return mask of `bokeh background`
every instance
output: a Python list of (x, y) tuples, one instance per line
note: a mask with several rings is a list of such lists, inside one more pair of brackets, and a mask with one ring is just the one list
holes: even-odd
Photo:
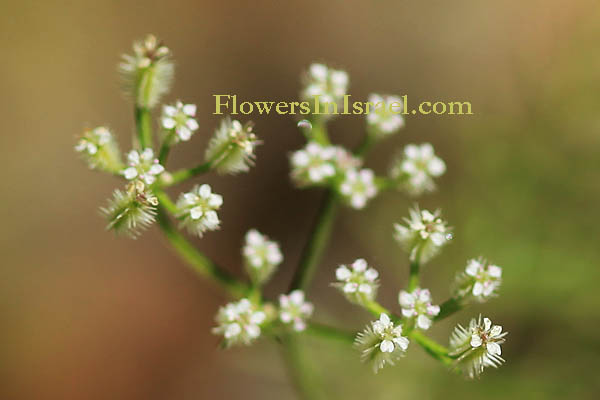
[[(440, 303), (448, 296), (448, 283), (469, 258), (483, 255), (504, 267), (505, 277), (501, 298), (459, 313), (436, 326), (430, 333), (444, 343), (453, 325), (483, 311), (511, 332), (503, 351), (508, 364), (472, 383), (449, 373), (414, 344), (401, 364), (375, 376), (346, 345), (320, 339), (302, 339), (303, 354), (325, 398), (424, 399), (592, 399), (598, 396), (597, 366), (600, 355), (599, 237), (600, 163), (600, 7), (596, 1), (575, 0), (411, 2), (279, 1), (5, 1), (0, 6), (1, 159), (0, 392), (0, 399), (282, 399), (296, 398), (277, 344), (266, 341), (247, 349), (217, 350), (218, 338), (210, 334), (216, 309), (228, 300), (215, 285), (197, 279), (170, 250), (155, 228), (135, 242), (106, 232), (98, 211), (119, 181), (86, 169), (72, 151), (77, 136), (84, 128), (107, 124), (119, 135), (123, 150), (130, 146), (133, 127), (131, 104), (119, 92), (116, 65), (133, 40), (154, 32), (170, 46), (177, 61), (176, 84), (166, 99), (198, 103), (200, 130), (190, 143), (173, 150), (171, 168), (197, 163), (218, 120), (213, 114), (212, 94), (231, 93), (250, 100), (294, 100), (297, 96), (301, 71), (314, 61), (322, 61), (350, 72), (352, 96), (363, 99), (372, 91), (407, 94), (412, 102), (464, 100), (472, 101), (475, 116), (409, 116), (404, 130), (374, 150), (367, 165), (384, 173), (394, 152), (406, 143), (430, 141), (448, 165), (448, 172), (440, 181), (438, 192), (418, 200), (423, 207), (440, 207), (455, 230), (455, 241), (427, 267), (423, 280)], [(289, 282), (322, 194), (317, 190), (295, 190), (289, 182), (287, 155), (304, 143), (291, 117), (274, 115), (255, 118), (256, 130), (265, 143), (259, 148), (256, 167), (241, 177), (202, 177), (225, 197), (222, 230), (195, 241), (201, 249), (241, 277), (240, 247), (245, 230), (255, 227), (280, 241), (287, 258), (267, 294), (278, 295)], [(391, 193), (374, 200), (365, 212), (342, 210), (329, 248), (309, 294), (317, 307), (315, 319), (357, 331), (370, 319), (328, 286), (336, 265), (363, 256), (383, 272), (382, 302), (391, 307), (407, 275), (407, 259), (392, 239), (392, 222), (401, 220), (413, 202), (401, 194)], [(361, 116), (337, 118), (331, 128), (334, 141), (351, 146), (359, 142), (365, 126)]]

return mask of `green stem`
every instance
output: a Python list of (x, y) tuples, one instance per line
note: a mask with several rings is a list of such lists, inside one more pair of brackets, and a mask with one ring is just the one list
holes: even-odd
[(364, 307), (373, 315), (378, 318), (382, 313), (386, 314), (392, 318), (393, 318), (393, 314), (388, 310), (376, 301), (372, 300), (365, 304)]
[(300, 263), (290, 286), (290, 290), (300, 289), (305, 290), (310, 282), (315, 272), (321, 257), (327, 244), (334, 224), (335, 217), (339, 204), (339, 199), (336, 193), (330, 189), (326, 194), (316, 219), (316, 221), (310, 235), (310, 238), (304, 249)]
[(150, 148), (153, 146), (152, 133), (152, 127), (150, 110), (144, 107), (136, 106), (135, 109), (135, 118), (138, 137), (141, 149)]
[(355, 335), (352, 333), (343, 331), (336, 328), (332, 327), (322, 324), (314, 323), (310, 323), (307, 328), (305, 332), (312, 335), (330, 339), (335, 340), (352, 343), (354, 342)]
[[(165, 210), (167, 206), (164, 203), (158, 206), (157, 219), (160, 227), (169, 242), (173, 247), (181, 258), (185, 260), (192, 268), (192, 270), (204, 278), (207, 278), (217, 283), (233, 297), (238, 298), (245, 296), (248, 291), (248, 287), (237, 280), (199, 251), (181, 234), (173, 227)], [(158, 192), (157, 197), (164, 199), (164, 192)]]
[(420, 244), (418, 249), (416, 249), (415, 255), (413, 260), (411, 260), (410, 267), (410, 272), (408, 286), (408, 291), (411, 292), (419, 286), (420, 259), (420, 255), (422, 248)]
[(462, 308), (462, 304), (458, 300), (454, 298), (450, 298), (441, 305), (439, 314), (434, 318), (435, 322), (443, 319), (458, 311)]
[(440, 361), (445, 365), (450, 365), (453, 363), (453, 359), (448, 355), (448, 350), (443, 346), (439, 344), (433, 340), (427, 337), (417, 330), (412, 330), (408, 335), (408, 337), (416, 342), (429, 354)]
[(298, 343), (297, 338), (292, 335), (288, 335), (283, 338), (282, 351), (288, 367), (288, 372), (298, 392), (300, 398), (306, 400), (325, 399), (321, 391), (317, 389), (321, 386), (316, 375), (311, 367), (306, 364), (303, 352)]
[(180, 183), (189, 179), (193, 177), (210, 171), (213, 162), (209, 161), (192, 168), (188, 169), (183, 169), (172, 173), (172, 177), (170, 181), (162, 186), (164, 187), (172, 186), (179, 183)]
[(366, 134), (361, 142), (354, 152), (356, 156), (362, 157), (368, 152), (375, 142), (375, 141), (372, 135), (368, 134)]
[(166, 137), (165, 137), (160, 149), (159, 156), (159, 160), (160, 164), (166, 167), (166, 162), (168, 158), (170, 151), (171, 147), (172, 133), (168, 133)]

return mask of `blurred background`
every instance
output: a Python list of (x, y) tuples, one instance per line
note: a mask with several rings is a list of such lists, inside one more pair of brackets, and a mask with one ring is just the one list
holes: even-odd
[[(426, 267), (423, 281), (440, 304), (447, 296), (449, 283), (468, 258), (482, 255), (504, 267), (505, 278), (499, 299), (461, 312), (432, 328), (431, 335), (445, 344), (453, 326), (483, 312), (511, 332), (502, 351), (508, 363), (472, 382), (449, 373), (414, 344), (399, 365), (375, 376), (345, 344), (314, 338), (302, 339), (303, 353), (326, 398), (389, 399), (522, 399), (597, 398), (600, 385), (596, 375), (600, 349), (599, 243), (600, 155), (600, 5), (593, 0), (475, 1), (252, 2), (148, 1), (2, 1), (0, 11), (2, 133), (0, 137), (1, 179), (0, 399), (38, 399), (295, 399), (278, 344), (266, 341), (249, 348), (217, 350), (218, 338), (210, 334), (215, 311), (228, 300), (218, 288), (195, 277), (168, 247), (155, 227), (134, 241), (109, 234), (98, 211), (120, 181), (86, 169), (72, 149), (83, 128), (106, 124), (116, 132), (123, 150), (130, 148), (133, 129), (132, 107), (119, 90), (116, 68), (121, 53), (130, 52), (132, 41), (154, 32), (172, 49), (177, 65), (175, 86), (165, 100), (197, 103), (200, 129), (188, 145), (175, 147), (169, 169), (194, 164), (202, 158), (206, 142), (220, 119), (213, 114), (213, 94), (232, 93), (249, 100), (294, 100), (300, 88), (299, 75), (313, 60), (349, 71), (353, 98), (365, 98), (372, 91), (408, 95), (411, 102), (467, 100), (473, 104), (474, 116), (408, 116), (405, 129), (371, 152), (367, 165), (384, 173), (394, 153), (406, 143), (430, 141), (449, 166), (437, 193), (418, 199), (422, 207), (441, 208), (456, 233), (452, 244)], [(263, 141), (255, 167), (247, 175), (200, 178), (225, 197), (222, 230), (195, 241), (200, 249), (241, 277), (240, 247), (244, 233), (253, 226), (281, 242), (286, 261), (267, 291), (273, 297), (287, 287), (323, 193), (317, 190), (295, 190), (289, 181), (287, 155), (304, 144), (292, 117), (274, 115), (255, 118), (257, 132)], [(364, 257), (382, 272), (381, 302), (395, 308), (397, 292), (406, 282), (408, 267), (405, 255), (392, 239), (392, 222), (400, 221), (413, 202), (400, 193), (387, 193), (360, 213), (347, 209), (340, 212), (331, 244), (309, 293), (317, 308), (315, 320), (359, 331), (370, 318), (329, 287), (336, 265)], [(338, 117), (330, 126), (334, 141), (353, 147), (365, 133), (363, 116)]]

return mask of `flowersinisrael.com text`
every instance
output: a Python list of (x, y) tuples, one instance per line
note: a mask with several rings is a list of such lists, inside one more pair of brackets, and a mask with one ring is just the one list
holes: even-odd
[(228, 114), (234, 115), (267, 114), (274, 113), (284, 115), (332, 114), (337, 115), (366, 114), (374, 112), (381, 112), (404, 115), (415, 114), (427, 115), (431, 114), (440, 115), (444, 114), (451, 115), (473, 115), (471, 102), (466, 101), (434, 102), (426, 101), (419, 103), (416, 108), (409, 108), (407, 95), (401, 96), (402, 101), (395, 101), (388, 104), (382, 101), (374, 102), (351, 101), (351, 95), (345, 95), (341, 104), (329, 101), (322, 101), (321, 96), (313, 96), (312, 101), (238, 101), (237, 95), (212, 95), (215, 99), (215, 111), (212, 113), (217, 115)]

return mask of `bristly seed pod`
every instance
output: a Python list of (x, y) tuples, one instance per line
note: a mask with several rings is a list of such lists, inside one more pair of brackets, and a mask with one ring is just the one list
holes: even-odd
[(111, 229), (118, 233), (123, 233), (133, 238), (139, 236), (141, 230), (145, 229), (155, 222), (156, 208), (158, 204), (158, 199), (150, 192), (146, 189), (146, 185), (140, 179), (127, 184), (126, 192), (116, 189), (107, 207), (101, 209), (102, 214), (107, 218), (108, 222), (107, 229)]

